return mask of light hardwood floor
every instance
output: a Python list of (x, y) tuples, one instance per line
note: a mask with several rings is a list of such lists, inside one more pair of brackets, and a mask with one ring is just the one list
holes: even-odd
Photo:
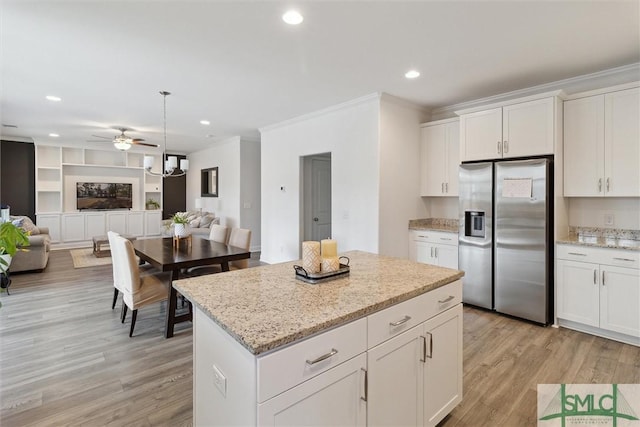
[[(191, 425), (192, 395), (192, 330), (189, 324), (176, 325), (176, 336), (167, 340), (162, 337), (165, 304), (158, 304), (140, 309), (133, 339), (128, 337), (130, 315), (124, 325), (119, 322), (119, 302), (115, 310), (110, 309), (113, 292), (110, 266), (74, 269), (68, 251), (54, 251), (45, 273), (12, 275), (11, 295), (1, 294), (0, 325), (0, 425), (4, 427), (56, 425), (181, 426)], [(640, 383), (640, 348), (564, 329), (545, 328), (465, 306), (464, 317), (464, 400), (441, 425), (446, 426), (536, 426), (536, 384), (541, 383)]]

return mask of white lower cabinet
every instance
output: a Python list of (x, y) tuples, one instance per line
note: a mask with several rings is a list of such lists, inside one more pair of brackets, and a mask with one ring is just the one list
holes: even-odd
[(410, 245), (409, 249), (410, 259), (417, 262), (455, 269), (458, 269), (458, 235), (454, 233), (440, 232), (434, 231), (410, 230)]
[(633, 344), (640, 346), (640, 253), (636, 251), (557, 245), (557, 317), (560, 325)]
[(36, 218), (38, 227), (46, 227), (49, 229), (49, 233), (52, 243), (58, 243), (61, 237), (60, 214), (37, 214)]
[(146, 211), (145, 214), (144, 227), (145, 225), (145, 236), (157, 236), (161, 234), (162, 230), (162, 212), (159, 210), (155, 211)]
[(311, 425), (356, 426), (435, 426), (462, 400), (462, 282), (459, 280), (344, 325), (263, 355), (253, 355), (196, 306), (194, 320), (194, 426), (246, 425), (290, 426)]

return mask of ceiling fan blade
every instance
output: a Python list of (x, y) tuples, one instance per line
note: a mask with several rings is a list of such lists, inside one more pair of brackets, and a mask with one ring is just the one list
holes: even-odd
[(133, 139), (132, 144), (136, 145), (140, 145), (144, 146), (153, 147), (157, 148), (158, 146), (157, 144), (153, 144), (141, 142), (138, 141), (140, 140), (134, 140)]
[(132, 138), (132, 141), (135, 142), (140, 142), (145, 141), (144, 139), (140, 138)]
[(112, 137), (106, 137), (98, 135), (90, 135), (93, 137), (101, 138), (111, 140), (114, 138)]

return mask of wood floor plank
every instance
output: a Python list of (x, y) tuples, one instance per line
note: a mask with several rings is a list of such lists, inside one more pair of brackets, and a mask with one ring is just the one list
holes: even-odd
[[(3, 306), (0, 310), (0, 426), (5, 427), (56, 425), (119, 426), (192, 426), (192, 329), (189, 323), (177, 325), (175, 337), (167, 340), (163, 336), (166, 304), (156, 304), (140, 309), (133, 339), (128, 337), (130, 314), (125, 324), (119, 323), (120, 301), (115, 310), (111, 310), (113, 291), (111, 266), (74, 269), (68, 250), (52, 251), (49, 265), (43, 273), (14, 274), (11, 295), (0, 294)], [(464, 307), (464, 352), (463, 402), (442, 422), (440, 427), (493, 426), (536, 426), (537, 383), (613, 382), (624, 383), (640, 383), (640, 348), (566, 329), (546, 328), (476, 308)]]

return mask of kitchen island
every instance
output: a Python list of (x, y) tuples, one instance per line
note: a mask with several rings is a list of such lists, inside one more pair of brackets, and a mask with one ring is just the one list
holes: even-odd
[(315, 285), (307, 284), (295, 278), (293, 266), (300, 262), (291, 262), (181, 280), (174, 283), (174, 287), (194, 304), (194, 425), (299, 425), (304, 424), (355, 425), (435, 425), (459, 403), (462, 397), (462, 272), (358, 251), (344, 253), (350, 260), (350, 274), (335, 280)]

